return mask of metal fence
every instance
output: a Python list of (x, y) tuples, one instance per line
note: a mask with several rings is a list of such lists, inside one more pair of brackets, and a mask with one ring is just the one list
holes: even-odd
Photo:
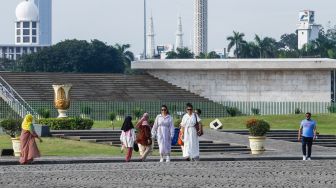
[[(229, 108), (235, 108), (236, 111), (240, 111), (239, 115), (253, 115), (253, 108), (255, 113), (258, 110), (260, 115), (270, 115), (293, 114), (299, 112), (309, 112), (316, 114), (331, 113), (331, 111), (336, 109), (336, 104), (329, 102), (231, 102), (227, 101), (218, 103), (212, 102), (199, 102), (195, 101), (190, 103), (192, 103), (195, 109), (198, 108), (202, 110), (202, 118), (213, 118), (231, 116), (227, 113)], [(100, 121), (108, 120), (108, 114), (113, 111), (117, 116), (122, 117), (126, 115), (133, 115), (137, 112), (147, 112), (154, 118), (155, 115), (160, 113), (160, 108), (162, 104), (166, 104), (171, 114), (178, 116), (185, 112), (185, 104), (190, 101), (150, 101), (128, 102), (102, 101), (72, 101), (69, 109), (67, 113), (69, 117), (82, 116), (84, 112), (89, 113), (89, 117), (95, 120)], [(49, 109), (51, 117), (57, 117), (58, 113), (54, 107), (53, 102), (47, 101), (27, 101), (35, 111), (39, 111), (39, 109)], [(7, 103), (0, 99), (0, 119), (11, 117), (16, 117), (14, 112)], [(329, 108), (333, 107), (333, 109)]]

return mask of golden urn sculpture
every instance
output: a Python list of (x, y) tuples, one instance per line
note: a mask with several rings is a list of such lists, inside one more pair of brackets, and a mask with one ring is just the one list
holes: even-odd
[(54, 90), (54, 105), (58, 111), (59, 113), (58, 119), (59, 118), (63, 118), (67, 117), (66, 113), (70, 106), (70, 90), (72, 86), (71, 84), (62, 84), (60, 85), (52, 85)]

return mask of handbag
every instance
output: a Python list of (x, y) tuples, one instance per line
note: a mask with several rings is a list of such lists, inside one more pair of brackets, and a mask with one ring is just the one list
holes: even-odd
[(179, 128), (175, 128), (174, 131), (174, 137), (173, 137), (171, 145), (176, 145), (178, 141), (178, 138), (180, 130)]
[(201, 126), (197, 120), (197, 118), (196, 114), (194, 114), (195, 116), (196, 122), (194, 126), (196, 128), (197, 134), (198, 136), (202, 136), (203, 134), (203, 130)]
[(183, 146), (184, 145), (183, 140), (183, 128), (181, 128), (179, 132), (178, 137), (177, 143), (178, 145)]
[(135, 142), (134, 141), (133, 150), (136, 152), (140, 151), (139, 150), (138, 144)]

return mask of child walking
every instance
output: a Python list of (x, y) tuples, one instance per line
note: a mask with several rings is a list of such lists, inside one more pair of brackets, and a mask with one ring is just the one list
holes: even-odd
[(125, 119), (121, 129), (122, 131), (120, 138), (121, 143), (123, 148), (127, 149), (126, 150), (126, 156), (125, 158), (126, 162), (130, 162), (132, 154), (134, 144), (136, 136), (134, 127), (132, 123), (132, 118), (131, 116), (127, 116)]

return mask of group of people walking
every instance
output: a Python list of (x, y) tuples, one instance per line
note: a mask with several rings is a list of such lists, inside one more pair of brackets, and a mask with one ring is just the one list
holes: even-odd
[[(170, 162), (171, 150), (172, 141), (175, 133), (174, 123), (173, 118), (170, 114), (166, 105), (161, 105), (161, 113), (156, 116), (153, 127), (149, 123), (149, 114), (145, 113), (135, 126), (138, 130), (137, 134), (133, 125), (131, 116), (126, 117), (121, 128), (122, 132), (120, 138), (122, 145), (122, 149), (126, 151), (126, 163), (131, 160), (133, 149), (135, 146), (139, 148), (140, 155), (142, 161), (146, 161), (146, 159), (153, 149), (154, 141), (156, 138), (159, 148), (160, 162)], [(183, 143), (182, 147), (183, 157), (189, 161), (195, 161), (199, 160), (199, 137), (203, 132), (202, 127), (200, 124), (200, 115), (201, 111), (198, 108), (194, 113), (193, 107), (189, 102), (186, 106), (186, 112), (182, 119), (180, 126), (181, 137), (179, 137)], [(42, 143), (42, 139), (35, 132), (33, 124), (33, 115), (27, 114), (24, 119), (21, 126), (22, 130), (20, 138), (20, 143), (21, 155), (19, 160), (21, 164), (31, 164), (35, 158), (40, 157), (40, 152), (34, 139), (39, 139)], [(306, 119), (301, 122), (300, 128), (298, 134), (298, 141), (302, 141), (302, 146), (303, 160), (311, 160), (312, 145), (317, 136), (316, 127), (316, 122), (311, 119), (311, 113), (305, 113)]]
[[(127, 116), (122, 127), (122, 132), (120, 138), (122, 143), (122, 147), (127, 150), (126, 157), (126, 162), (130, 161), (134, 144), (138, 145), (139, 150), (142, 161), (145, 161), (150, 152), (152, 151), (155, 139), (157, 140), (159, 148), (160, 162), (164, 162), (165, 159), (167, 163), (170, 162), (172, 140), (173, 140), (175, 132), (174, 122), (173, 118), (170, 114), (167, 106), (162, 104), (161, 109), (161, 113), (157, 115), (152, 128), (149, 124), (149, 116), (146, 112), (136, 125), (136, 127), (139, 130), (137, 135), (135, 135), (135, 129), (132, 124), (130, 116)], [(193, 106), (189, 102), (186, 106), (186, 113), (183, 117), (180, 126), (183, 133), (179, 139), (182, 139), (183, 143), (184, 143), (182, 149), (183, 153), (183, 157), (187, 160), (199, 160), (199, 145), (198, 132), (203, 130), (197, 130), (195, 126), (196, 124), (200, 124), (201, 119), (199, 118), (199, 114), (193, 112)], [(200, 113), (200, 109), (198, 112)]]

